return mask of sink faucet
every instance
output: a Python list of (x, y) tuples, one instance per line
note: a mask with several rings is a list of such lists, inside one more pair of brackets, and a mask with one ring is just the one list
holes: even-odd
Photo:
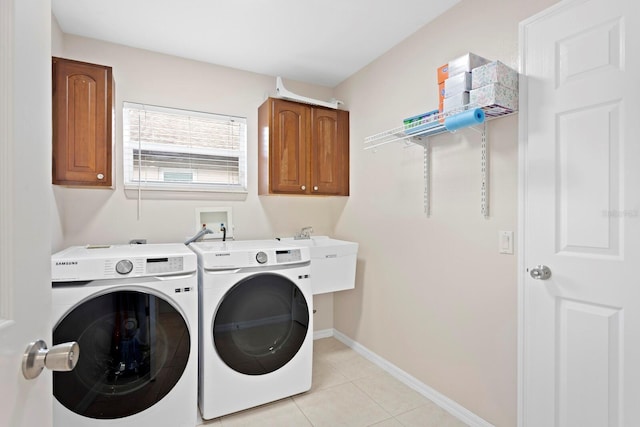
[(302, 227), (301, 231), (294, 235), (294, 239), (310, 239), (313, 230), (312, 226)]

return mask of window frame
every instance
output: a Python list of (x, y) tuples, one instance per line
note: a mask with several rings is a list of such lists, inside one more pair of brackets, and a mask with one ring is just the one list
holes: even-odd
[[(212, 113), (179, 108), (159, 106), (135, 102), (124, 101), (122, 108), (123, 127), (122, 125), (123, 180), (125, 193), (128, 198), (140, 198), (143, 194), (145, 198), (162, 199), (179, 199), (188, 198), (226, 200), (245, 200), (248, 193), (248, 157), (247, 153), (248, 121), (246, 117)], [(134, 180), (129, 174), (135, 174), (138, 168), (134, 164), (136, 156), (135, 150), (155, 150), (167, 152), (180, 152), (177, 146), (168, 150), (166, 145), (150, 143), (142, 144), (140, 142), (130, 141), (128, 137), (131, 127), (128, 123), (127, 110), (136, 109), (142, 111), (150, 111), (226, 121), (230, 120), (241, 124), (241, 134), (239, 138), (239, 150), (234, 149), (198, 147), (193, 150), (192, 154), (200, 154), (205, 153), (212, 156), (229, 156), (238, 158), (238, 184), (183, 182), (171, 182)], [(171, 168), (175, 171), (181, 168)], [(193, 169), (195, 176), (197, 169)]]

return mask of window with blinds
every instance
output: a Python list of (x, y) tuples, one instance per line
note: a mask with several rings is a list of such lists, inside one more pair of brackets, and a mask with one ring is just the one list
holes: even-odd
[(246, 118), (228, 116), (125, 102), (123, 106), (123, 136), (124, 182), (126, 189), (146, 189), (176, 191), (198, 191), (247, 192), (246, 127)]

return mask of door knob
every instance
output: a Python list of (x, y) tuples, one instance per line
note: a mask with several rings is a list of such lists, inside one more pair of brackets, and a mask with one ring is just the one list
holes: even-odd
[(69, 342), (56, 345), (49, 349), (43, 340), (39, 340), (28, 345), (23, 356), (22, 367), (23, 376), (27, 379), (33, 379), (37, 377), (45, 367), (53, 371), (70, 371), (74, 369), (78, 361), (80, 350), (77, 342)]
[(548, 280), (551, 276), (551, 271), (548, 266), (542, 265), (538, 265), (530, 270), (530, 275), (533, 279), (540, 280)]

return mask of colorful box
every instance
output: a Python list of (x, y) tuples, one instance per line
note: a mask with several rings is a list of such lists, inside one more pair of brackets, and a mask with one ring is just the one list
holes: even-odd
[(442, 84), (447, 79), (449, 75), (448, 68), (448, 64), (445, 64), (437, 68), (438, 84)]
[(483, 108), (486, 115), (493, 116), (497, 116), (507, 114), (518, 110), (518, 92), (510, 88), (497, 84), (490, 84), (472, 90), (470, 93), (470, 102)]
[(503, 63), (499, 61), (493, 61), (472, 70), (472, 90), (483, 86), (496, 83), (513, 90), (518, 90), (518, 72), (507, 66)]
[(445, 80), (444, 87), (444, 97), (448, 98), (466, 91), (471, 91), (472, 76), (470, 72), (463, 72), (455, 75), (451, 76)]
[(444, 99), (443, 108), (443, 112), (447, 112), (458, 109), (468, 104), (469, 104), (470, 92), (466, 91), (461, 93), (460, 93), (451, 97)]
[[(438, 110), (433, 110), (426, 113), (407, 118), (403, 120), (405, 132), (407, 134), (411, 134), (416, 133), (421, 131), (435, 126), (439, 124), (439, 123), (435, 116), (441, 111)], [(432, 117), (432, 120), (428, 119)]]
[(445, 96), (445, 83), (443, 82), (441, 83), (439, 83), (438, 88), (439, 98), (439, 102), (438, 107), (440, 112), (444, 111), (443, 110), (443, 104)]
[(448, 62), (448, 76), (453, 76), (460, 73), (465, 72), (471, 72), (475, 68), (490, 62), (488, 59), (482, 57), (472, 53), (469, 53)]

